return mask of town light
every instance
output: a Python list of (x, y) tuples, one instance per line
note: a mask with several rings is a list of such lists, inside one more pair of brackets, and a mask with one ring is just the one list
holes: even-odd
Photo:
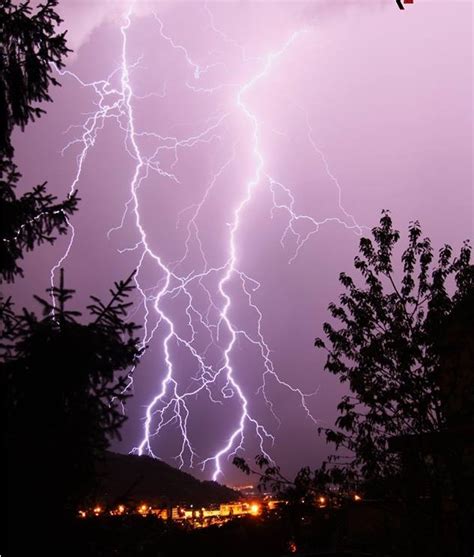
[(255, 515), (259, 514), (259, 512), (260, 508), (258, 504), (253, 504), (250, 506), (250, 510), (251, 514)]

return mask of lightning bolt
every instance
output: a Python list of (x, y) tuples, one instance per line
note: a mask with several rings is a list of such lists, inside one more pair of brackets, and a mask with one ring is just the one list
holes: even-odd
[[(204, 470), (210, 469), (214, 481), (223, 473), (223, 461), (244, 448), (250, 432), (264, 454), (271, 460), (269, 452), (276, 439), (255, 410), (255, 400), (261, 400), (278, 426), (282, 421), (269, 393), (270, 383), (286, 390), (299, 401), (303, 414), (316, 425), (316, 419), (309, 408), (309, 400), (317, 391), (306, 393), (282, 379), (271, 358), (271, 349), (264, 336), (264, 314), (254, 298), (262, 284), (241, 269), (242, 255), (238, 238), (259, 188), (268, 188), (271, 200), (271, 216), (280, 211), (288, 219), (280, 238), (281, 245), (292, 235), (297, 245), (289, 263), (295, 260), (308, 240), (325, 224), (333, 221), (360, 235), (362, 228), (343, 207), (341, 186), (331, 171), (323, 152), (316, 145), (309, 119), (306, 113), (308, 141), (337, 190), (340, 216), (331, 216), (320, 221), (297, 210), (297, 201), (291, 187), (274, 178), (267, 166), (261, 139), (263, 125), (248, 99), (249, 93), (276, 71), (280, 60), (309, 32), (305, 29), (295, 31), (277, 48), (265, 56), (249, 57), (243, 46), (220, 30), (208, 5), (204, 6), (210, 29), (226, 44), (239, 50), (242, 63), (250, 62), (260, 67), (250, 78), (242, 82), (203, 84), (202, 79), (212, 80), (214, 69), (225, 65), (222, 61), (201, 65), (187, 48), (174, 40), (157, 14), (153, 14), (161, 44), (183, 56), (193, 78), (184, 84), (195, 95), (211, 95), (226, 88), (231, 92), (232, 105), (203, 120), (200, 130), (184, 137), (137, 129), (134, 106), (136, 102), (153, 95), (162, 98), (166, 95), (166, 84), (161, 92), (138, 97), (133, 90), (132, 73), (140, 68), (141, 58), (130, 62), (128, 46), (135, 2), (131, 2), (122, 17), (120, 64), (103, 80), (87, 82), (68, 70), (58, 72), (96, 95), (96, 107), (79, 126), (69, 126), (67, 133), (79, 129), (81, 133), (63, 147), (62, 155), (72, 148), (79, 147), (74, 178), (70, 186), (71, 193), (78, 187), (89, 152), (94, 148), (98, 136), (108, 121), (115, 122), (123, 134), (124, 150), (133, 162), (133, 171), (129, 184), (129, 196), (117, 225), (108, 231), (108, 238), (121, 229), (129, 218), (137, 233), (137, 242), (118, 251), (123, 255), (134, 254), (137, 258), (136, 288), (141, 298), (140, 307), (144, 311), (142, 347), (161, 341), (163, 360), (157, 372), (157, 391), (147, 405), (144, 414), (142, 438), (132, 452), (159, 457), (156, 447), (159, 437), (172, 426), (177, 428), (179, 439), (178, 466), (200, 466)], [(219, 264), (211, 264), (202, 240), (199, 222), (213, 192), (224, 185), (226, 175), (239, 160), (240, 141), (233, 138), (231, 151), (214, 171), (200, 200), (182, 210), (178, 216), (177, 229), (186, 221), (186, 234), (181, 258), (169, 263), (153, 248), (141, 212), (140, 189), (153, 173), (175, 185), (179, 185), (180, 154), (197, 146), (221, 142), (231, 129), (231, 119), (237, 116), (246, 123), (248, 136), (245, 143), (251, 146), (253, 166), (249, 179), (242, 183), (240, 196), (232, 210), (228, 228), (226, 255)], [(195, 448), (190, 431), (193, 415), (190, 402), (203, 394), (212, 405), (238, 407), (237, 418), (230, 424), (227, 436), (213, 454), (202, 456)], [(235, 360), (235, 347), (242, 342), (257, 350), (261, 364), (261, 380), (256, 393), (246, 390)], [(253, 325), (244, 327), (234, 321), (233, 311), (236, 306), (236, 286), (253, 318)], [(65, 251), (51, 270), (50, 277), (53, 285), (56, 271), (70, 257), (77, 232), (70, 222), (71, 234)], [(179, 378), (183, 371), (174, 355), (176, 349), (186, 354), (194, 364), (193, 374), (185, 380)], [(145, 264), (155, 269), (154, 287), (145, 287)], [(141, 146), (142, 139), (154, 141), (152, 154), (145, 154)], [(169, 309), (170, 302), (180, 300), (184, 308), (177, 314)], [(304, 234), (298, 231), (300, 221), (310, 225), (310, 230)], [(198, 256), (200, 263), (187, 272), (192, 256)], [(172, 153), (171, 164), (164, 165), (162, 155)], [(130, 371), (128, 389), (133, 389), (134, 370)]]

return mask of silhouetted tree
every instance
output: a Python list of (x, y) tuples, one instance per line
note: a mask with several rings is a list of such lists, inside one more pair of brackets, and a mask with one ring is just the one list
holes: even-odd
[[(471, 557), (474, 553), (474, 538), (472, 534), (472, 526), (474, 522), (474, 318), (474, 286), (454, 307), (449, 316), (440, 328), (439, 346), (440, 362), (438, 376), (438, 383), (441, 394), (441, 403), (446, 420), (447, 428), (431, 445), (436, 445), (437, 450), (433, 451), (449, 479), (442, 488), (444, 498), (447, 493), (451, 500), (450, 511), (455, 516), (452, 540), (447, 540), (450, 544), (449, 553)], [(445, 522), (445, 515), (440, 519)]]
[[(328, 493), (327, 490), (329, 479), (334, 483), (334, 478), (331, 478), (325, 473), (319, 469), (313, 471), (308, 467), (302, 468), (297, 474), (294, 479), (290, 479), (283, 474), (279, 466), (275, 463), (270, 461), (265, 455), (260, 454), (255, 457), (255, 467), (251, 467), (244, 458), (235, 456), (233, 460), (234, 465), (247, 475), (253, 475), (258, 477), (258, 487), (260, 491), (270, 491), (286, 499), (290, 504), (291, 511), (295, 511), (295, 506), (300, 512), (314, 507), (319, 497), (327, 497)], [(341, 483), (343, 479), (341, 475)]]
[(302, 467), (292, 480), (283, 474), (280, 468), (275, 462), (271, 462), (265, 455), (260, 454), (255, 457), (255, 467), (251, 467), (243, 457), (234, 457), (233, 464), (244, 473), (258, 478), (258, 489), (262, 492), (270, 491), (278, 497), (282, 498), (287, 502), (285, 517), (299, 522), (302, 514), (312, 514), (317, 507), (329, 505), (338, 506), (348, 501), (352, 501), (358, 490), (359, 485), (355, 476), (351, 471), (337, 467), (329, 467), (325, 464), (313, 470), (309, 467)]
[[(95, 465), (124, 421), (121, 405), (125, 403), (126, 372), (137, 363), (140, 352), (138, 341), (133, 334), (138, 327), (127, 319), (128, 296), (132, 286), (132, 276), (125, 281), (116, 283), (107, 305), (94, 296), (89, 307), (90, 321), (83, 320), (79, 312), (69, 309), (68, 303), (74, 292), (65, 288), (62, 271), (60, 285), (49, 291), (55, 303), (36, 297), (43, 308), (43, 317), (27, 310), (17, 313), (10, 298), (0, 295), (0, 361), (2, 384), (2, 402), (7, 414), (2, 442), (7, 464), (7, 499), (9, 540), (8, 555), (27, 555), (29, 546), (35, 546), (35, 552), (47, 550), (48, 554), (75, 555), (75, 540), (70, 540), (58, 551), (61, 541), (68, 533), (69, 520), (74, 517), (78, 504), (90, 491), (95, 481)], [(18, 126), (23, 130), (27, 123), (43, 114), (44, 110), (38, 103), (50, 101), (49, 86), (59, 84), (54, 75), (54, 66), (61, 69), (67, 50), (64, 33), (58, 34), (56, 30), (61, 21), (55, 10), (57, 0), (47, 0), (33, 11), (28, 2), (16, 4), (9, 0), (0, 0), (0, 282), (10, 282), (23, 273), (18, 264), (25, 252), (44, 242), (52, 243), (57, 235), (67, 232), (69, 216), (78, 208), (76, 192), (61, 203), (47, 191), (45, 182), (17, 199), (15, 189), (21, 177), (13, 161), (12, 131)]]
[(11, 161), (0, 161), (0, 281), (12, 282), (17, 275), (23, 276), (23, 271), (17, 262), (24, 257), (24, 251), (31, 251), (35, 246), (45, 242), (52, 244), (55, 239), (54, 234), (65, 234), (68, 229), (68, 217), (76, 211), (78, 199), (76, 193), (58, 204), (57, 198), (46, 191), (46, 183), (38, 185), (31, 191), (17, 199), (15, 192), (15, 188), (20, 178), (15, 166)]
[(126, 300), (132, 287), (133, 274), (126, 281), (116, 282), (109, 302), (105, 304), (94, 296), (89, 307), (90, 322), (80, 320), (81, 314), (67, 306), (74, 292), (65, 288), (62, 273), (59, 286), (50, 290), (56, 303), (37, 298), (43, 309), (43, 317), (25, 309), (19, 316), (15, 314), (10, 304), (6, 305), (1, 350), (2, 376), (7, 388), (8, 435), (7, 440), (9, 469), (10, 505), (9, 514), (15, 521), (15, 516), (22, 513), (26, 501), (35, 501), (45, 515), (52, 513), (56, 520), (75, 514), (79, 503), (90, 493), (95, 478), (94, 467), (114, 436), (118, 436), (120, 427), (125, 419), (121, 407), (128, 395), (124, 391), (127, 380), (126, 371), (136, 364), (140, 353), (138, 339), (133, 336), (138, 326), (127, 320), (127, 310), (131, 303)]
[(15, 3), (10, 0), (0, 0), (0, 152), (11, 159), (14, 151), (11, 141), (11, 135), (14, 127), (19, 126), (23, 129), (29, 121), (39, 117), (46, 112), (37, 103), (52, 101), (48, 92), (50, 85), (60, 85), (53, 75), (51, 66), (63, 67), (63, 59), (69, 51), (66, 45), (65, 33), (58, 34), (55, 29), (62, 21), (54, 9), (58, 4), (57, 0), (46, 0), (45, 4), (40, 4), (34, 14), (29, 2)]
[(38, 103), (51, 101), (48, 90), (51, 85), (60, 85), (53, 74), (53, 65), (60, 69), (63, 65), (63, 59), (70, 50), (66, 47), (65, 33), (58, 34), (55, 28), (62, 22), (55, 10), (57, 0), (48, 0), (33, 12), (28, 2), (15, 4), (10, 0), (0, 0), (0, 281), (12, 282), (16, 275), (23, 275), (18, 260), (23, 258), (24, 251), (32, 250), (38, 244), (55, 241), (54, 233), (63, 234), (67, 231), (68, 218), (76, 209), (78, 199), (75, 193), (59, 204), (56, 198), (46, 192), (46, 182), (17, 199), (15, 189), (21, 177), (13, 161), (14, 150), (11, 140), (13, 130), (17, 125), (23, 130), (28, 122), (40, 117), (45, 111)]
[(466, 241), (457, 257), (453, 257), (451, 246), (441, 248), (436, 262), (430, 240), (423, 237), (419, 222), (412, 223), (409, 228), (408, 246), (401, 254), (401, 266), (397, 267), (395, 250), (401, 234), (393, 226), (390, 214), (385, 210), (378, 226), (372, 230), (373, 239), (363, 238), (360, 242), (360, 255), (355, 258), (354, 265), (360, 275), (359, 282), (342, 272), (339, 279), (346, 291), (340, 296), (340, 305), (333, 303), (328, 307), (335, 323), (324, 323), (327, 342), (316, 338), (315, 345), (329, 351), (325, 368), (349, 386), (350, 393), (344, 396), (338, 406), (339, 416), (336, 421), (336, 429), (323, 429), (327, 440), (335, 445), (342, 457), (333, 457), (333, 463), (342, 465), (374, 486), (378, 481), (396, 477), (400, 470), (400, 458), (388, 450), (388, 439), (393, 436), (440, 431), (446, 424), (437, 376), (439, 357), (438, 343), (440, 328), (454, 307), (473, 290), (474, 268), (470, 263), (471, 249)]
[[(276, 465), (260, 454), (256, 459), (256, 468), (251, 468), (243, 458), (234, 458), (234, 464), (245, 473), (257, 475), (261, 489), (270, 488), (286, 497), (300, 513), (305, 511), (300, 503), (317, 503), (320, 496), (340, 503), (358, 494), (377, 496), (395, 525), (390, 539), (384, 539), (385, 529), (378, 528), (386, 552), (392, 544), (402, 555), (472, 555), (472, 544), (467, 537), (472, 527), (473, 506), (472, 502), (474, 433), (473, 426), (474, 375), (472, 340), (472, 311), (474, 299), (474, 267), (471, 263), (471, 249), (468, 242), (464, 243), (457, 257), (453, 257), (451, 246), (441, 248), (436, 260), (429, 239), (423, 238), (419, 222), (414, 222), (409, 226), (408, 245), (402, 252), (397, 246), (401, 235), (393, 227), (390, 214), (384, 211), (378, 226), (372, 230), (373, 239), (363, 238), (360, 242), (360, 255), (355, 258), (354, 265), (359, 274), (357, 280), (342, 272), (339, 279), (345, 290), (338, 303), (328, 306), (334, 322), (323, 324), (327, 340), (316, 339), (315, 344), (329, 352), (325, 367), (350, 388), (338, 405), (339, 415), (334, 428), (321, 428), (328, 442), (335, 446), (336, 452), (315, 471), (304, 467), (293, 480), (287, 479)], [(373, 512), (380, 512), (375, 504)]]
[[(459, 314), (459, 308), (472, 296), (474, 285), (474, 266), (470, 263), (471, 251), (469, 243), (465, 242), (457, 258), (453, 258), (451, 246), (446, 245), (441, 249), (435, 262), (430, 239), (423, 238), (419, 222), (412, 223), (409, 228), (408, 246), (401, 254), (400, 269), (395, 262), (397, 245), (401, 235), (394, 229), (389, 211), (384, 211), (379, 225), (372, 230), (373, 239), (361, 238), (359, 254), (353, 264), (360, 274), (359, 283), (345, 273), (340, 273), (340, 282), (347, 291), (340, 296), (340, 304), (331, 303), (329, 307), (334, 323), (324, 323), (327, 341), (317, 338), (314, 345), (327, 350), (328, 356), (325, 368), (349, 386), (350, 393), (344, 396), (338, 406), (337, 428), (322, 428), (328, 441), (343, 453), (329, 459), (335, 466), (326, 465), (312, 474), (311, 489), (320, 489), (325, 483), (344, 484), (347, 489), (362, 479), (371, 481), (396, 477), (400, 469), (399, 457), (388, 449), (388, 439), (394, 436), (440, 431), (446, 426), (447, 418), (438, 379), (443, 332), (454, 310)], [(234, 458), (234, 463), (246, 473), (252, 472), (260, 475), (262, 487), (272, 486), (278, 490), (296, 484), (282, 476), (278, 467), (260, 455), (255, 460), (260, 471), (251, 470), (244, 459)]]

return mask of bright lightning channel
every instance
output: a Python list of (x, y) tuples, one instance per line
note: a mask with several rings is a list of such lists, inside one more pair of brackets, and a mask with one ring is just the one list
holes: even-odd
[[(184, 138), (137, 130), (134, 115), (134, 102), (144, 98), (134, 94), (130, 73), (139, 68), (141, 60), (128, 61), (128, 44), (134, 6), (133, 1), (124, 14), (120, 28), (121, 40), (120, 64), (106, 79), (86, 83), (70, 71), (59, 71), (62, 76), (72, 78), (82, 87), (92, 90), (97, 98), (97, 110), (90, 114), (83, 125), (70, 127), (67, 131), (80, 127), (80, 135), (65, 146), (62, 153), (76, 145), (80, 146), (75, 175), (70, 187), (71, 194), (79, 183), (87, 157), (108, 120), (115, 121), (124, 135), (124, 149), (134, 162), (134, 169), (129, 188), (130, 194), (118, 225), (109, 230), (108, 236), (123, 227), (127, 218), (132, 218), (139, 241), (119, 252), (138, 254), (138, 263), (135, 281), (144, 309), (143, 347), (150, 344), (159, 330), (163, 336), (164, 372), (158, 391), (146, 407), (142, 439), (133, 452), (158, 457), (152, 447), (153, 441), (170, 425), (177, 425), (180, 437), (180, 450), (176, 458), (180, 466), (212, 466), (212, 477), (215, 481), (223, 472), (222, 461), (244, 448), (248, 428), (254, 431), (261, 451), (271, 460), (267, 447), (275, 442), (275, 438), (251, 412), (248, 395), (239, 379), (233, 353), (237, 340), (241, 338), (258, 349), (262, 363), (262, 379), (257, 391), (276, 421), (280, 421), (268, 392), (268, 383), (270, 379), (299, 398), (303, 411), (312, 422), (317, 423), (308, 406), (308, 398), (314, 393), (305, 393), (280, 378), (271, 359), (271, 351), (263, 333), (264, 316), (254, 300), (254, 294), (261, 286), (259, 282), (239, 269), (238, 237), (244, 221), (246, 211), (250, 210), (255, 190), (264, 183), (270, 189), (272, 201), (272, 215), (276, 210), (286, 212), (289, 220), (280, 240), (282, 245), (289, 234), (296, 238), (296, 249), (290, 261), (294, 260), (310, 237), (328, 222), (336, 222), (360, 234), (361, 228), (343, 206), (341, 187), (331, 172), (324, 154), (315, 144), (307, 117), (308, 140), (322, 160), (328, 175), (338, 190), (339, 209), (345, 218), (330, 217), (318, 222), (311, 216), (297, 213), (291, 188), (274, 179), (265, 167), (265, 159), (261, 146), (261, 123), (247, 101), (247, 94), (270, 74), (277, 63), (307, 31), (301, 30), (293, 33), (281, 47), (265, 57), (247, 58), (244, 48), (217, 28), (212, 12), (205, 4), (211, 29), (226, 42), (240, 49), (243, 63), (249, 60), (260, 63), (261, 69), (245, 83), (222, 83), (212, 88), (185, 82), (187, 88), (198, 94), (210, 94), (226, 86), (235, 91), (234, 106), (229, 111), (218, 113), (205, 121), (206, 127), (196, 134)], [(234, 142), (231, 154), (214, 173), (200, 201), (182, 210), (178, 219), (187, 218), (183, 257), (169, 265), (151, 248), (140, 210), (139, 189), (153, 171), (163, 178), (178, 184), (179, 180), (174, 171), (179, 164), (179, 151), (220, 140), (219, 131), (236, 112), (244, 116), (250, 131), (248, 142), (252, 147), (254, 171), (243, 189), (243, 195), (233, 210), (229, 229), (227, 257), (221, 266), (210, 266), (201, 239), (197, 220), (210, 194), (236, 159), (238, 141)], [(225, 405), (230, 398), (239, 404), (239, 416), (229, 436), (215, 453), (203, 458), (196, 451), (190, 437), (189, 426), (192, 417), (188, 402), (201, 393), (206, 394), (211, 403)], [(228, 284), (237, 277), (248, 306), (255, 316), (256, 334), (235, 325), (231, 318), (233, 300)], [(202, 66), (166, 32), (164, 22), (154, 14), (161, 40), (183, 55), (196, 82), (223, 62)], [(184, 389), (178, 380), (172, 354), (172, 344), (186, 350), (196, 364), (197, 371), (189, 386)], [(186, 335), (179, 332), (175, 316), (164, 310), (164, 301), (184, 295), (186, 321), (190, 334)], [(192, 253), (192, 240), (196, 241), (202, 265), (200, 270), (183, 275), (178, 271)], [(141, 276), (144, 262), (154, 262), (159, 279), (154, 288), (144, 288)], [(70, 256), (76, 233), (70, 222), (71, 233), (66, 250), (51, 270), (51, 284), (54, 284), (55, 274)], [(151, 156), (145, 156), (139, 147), (142, 136), (156, 141), (156, 147)], [(162, 152), (173, 152), (174, 159), (168, 171), (159, 164)], [(208, 364), (207, 353), (210, 347), (217, 347), (221, 355), (218, 363)], [(198, 327), (207, 333), (209, 341), (204, 349), (197, 349)], [(192, 289), (196, 287), (208, 303), (208, 310), (202, 311)], [(312, 224), (312, 229), (303, 236), (295, 226), (300, 220)], [(217, 293), (213, 293), (206, 281), (218, 277)], [(133, 369), (128, 388), (133, 388)]]

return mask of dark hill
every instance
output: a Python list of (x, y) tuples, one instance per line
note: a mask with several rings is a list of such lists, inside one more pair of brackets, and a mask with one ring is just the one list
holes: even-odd
[(169, 504), (173, 505), (182, 504), (192, 504), (202, 506), (217, 503), (227, 502), (239, 499), (239, 493), (213, 481), (200, 481), (189, 474), (181, 471), (159, 460), (144, 456), (129, 455), (107, 452), (105, 460), (99, 467), (98, 472), (101, 484), (98, 495), (99, 499), (111, 505), (121, 502), (145, 502), (158, 505)]

